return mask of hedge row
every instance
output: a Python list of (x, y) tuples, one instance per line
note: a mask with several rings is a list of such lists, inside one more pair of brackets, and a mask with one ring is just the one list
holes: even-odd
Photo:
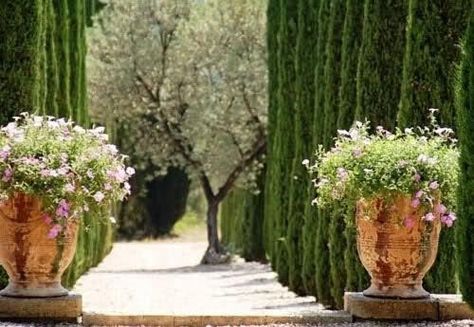
[[(0, 108), (0, 124), (4, 124), (11, 120), (13, 116), (25, 111), (70, 118), (85, 126), (89, 124), (87, 105), (85, 66), (86, 45), (85, 32), (86, 18), (94, 13), (86, 11), (86, 7), (95, 8), (89, 3), (97, 0), (34, 0), (32, 1), (9, 1), (0, 3)], [(64, 284), (71, 288), (77, 279), (89, 268), (98, 264), (111, 249), (113, 230), (109, 220), (110, 213), (107, 209), (100, 217), (85, 216), (81, 222), (77, 251), (72, 263), (64, 275)], [(4, 287), (7, 279), (3, 269), (0, 273), (0, 288)]]
[[(390, 129), (426, 123), (428, 108), (439, 107), (443, 124), (454, 127), (454, 74), (460, 59), (460, 39), (465, 30), (471, 5), (469, 1), (448, 2), (440, 0), (361, 0), (270, 0), (268, 10), (269, 90), (269, 145), (268, 149), (264, 215), (255, 219), (263, 219), (265, 250), (282, 282), (297, 293), (315, 295), (325, 306), (341, 308), (343, 291), (362, 290), (368, 283), (368, 276), (359, 261), (355, 248), (354, 208), (339, 207), (321, 212), (310, 205), (313, 195), (309, 177), (301, 167), (302, 160), (309, 157), (316, 146), (330, 147), (337, 129), (350, 127), (354, 120), (370, 120), (373, 127), (380, 125)], [(457, 290), (456, 280), (453, 231), (444, 231), (441, 239), (439, 255), (436, 263), (426, 279), (425, 287), (434, 292), (450, 293)], [(235, 218), (234, 234), (241, 230), (243, 221), (238, 219), (239, 207), (245, 202), (234, 199), (232, 217), (223, 214), (223, 219)]]

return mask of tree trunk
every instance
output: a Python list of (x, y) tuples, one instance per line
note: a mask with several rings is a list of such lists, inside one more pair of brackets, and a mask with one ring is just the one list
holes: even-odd
[(202, 264), (219, 264), (228, 262), (230, 257), (226, 254), (219, 241), (218, 234), (218, 227), (217, 218), (219, 203), (219, 201), (215, 199), (207, 199), (207, 225), (208, 247), (201, 261)]

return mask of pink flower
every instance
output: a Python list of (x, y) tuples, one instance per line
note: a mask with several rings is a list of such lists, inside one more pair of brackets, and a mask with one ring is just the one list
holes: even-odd
[(419, 199), (420, 198), (424, 195), (424, 191), (420, 190), (415, 193), (415, 197)]
[(126, 171), (124, 169), (118, 168), (119, 169), (111, 170), (107, 173), (109, 177), (116, 180), (117, 182), (122, 183), (128, 178)]
[(62, 229), (61, 225), (57, 224), (55, 224), (50, 230), (48, 234), (48, 238), (53, 239), (55, 239), (59, 234), (62, 230)]
[(434, 181), (429, 184), (429, 188), (433, 189), (434, 190), (439, 188), (439, 185), (437, 181)]
[(63, 217), (65, 218), (69, 216), (70, 206), (70, 204), (64, 199), (62, 199), (59, 203), (59, 204), (56, 210), (56, 215), (59, 217)]
[(442, 216), (440, 221), (448, 227), (452, 227), (452, 226), (454, 222), (457, 218), (455, 214), (450, 212), (451, 213)]
[(435, 215), (434, 214), (430, 212), (431, 213), (428, 213), (424, 216), (423, 217), (424, 220), (427, 221), (431, 222), (434, 221), (435, 217)]
[(0, 151), (0, 159), (5, 160), (9, 157), (11, 149), (12, 148), (8, 145), (4, 146)]
[(416, 198), (416, 197), (412, 200), (411, 205), (414, 208), (418, 208), (420, 204), (420, 202), (419, 198)]
[(110, 183), (106, 183), (104, 186), (104, 190), (108, 191), (112, 190), (112, 185)]
[(406, 217), (403, 222), (404, 226), (408, 229), (412, 229), (415, 225), (415, 219), (413, 217), (409, 216), (410, 217)]
[(94, 196), (93, 196), (97, 203), (103, 202), (102, 201), (105, 197), (105, 196), (102, 192), (98, 191), (100, 192), (96, 192)]
[(349, 176), (347, 171), (344, 168), (340, 167), (338, 168), (337, 169), (337, 174), (338, 178), (342, 181), (346, 181), (348, 177)]
[(413, 178), (416, 182), (420, 182), (421, 178), (421, 175), (418, 173), (416, 173)]
[(13, 170), (10, 168), (6, 168), (3, 174), (2, 181), (5, 182), (9, 182), (11, 179), (13, 175)]
[(436, 212), (440, 214), (445, 214), (447, 210), (447, 208), (442, 204), (436, 204), (435, 207), (435, 212)]
[(353, 157), (358, 158), (360, 158), (362, 155), (362, 151), (358, 148), (357, 148), (353, 150), (352, 153)]

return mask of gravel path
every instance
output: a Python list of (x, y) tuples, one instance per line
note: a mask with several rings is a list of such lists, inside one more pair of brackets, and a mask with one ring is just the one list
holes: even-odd
[(181, 242), (159, 241), (153, 242), (116, 243), (112, 252), (101, 265), (80, 279), (75, 289), (78, 293), (82, 294), (84, 311), (105, 314), (165, 315), (218, 315), (222, 314), (243, 315), (269, 314), (294, 315), (310, 314), (316, 312), (327, 312), (323, 307), (315, 302), (313, 297), (298, 297), (277, 282), (275, 273), (271, 271), (268, 265), (238, 261), (228, 265), (209, 266), (198, 265), (207, 244), (201, 242)]

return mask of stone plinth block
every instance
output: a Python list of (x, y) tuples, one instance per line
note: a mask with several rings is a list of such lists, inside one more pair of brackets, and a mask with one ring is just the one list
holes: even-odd
[(439, 300), (439, 315), (440, 320), (445, 321), (451, 320), (474, 319), (474, 310), (470, 308), (468, 304), (462, 301), (461, 295), (450, 295), (435, 295), (433, 296)]
[(25, 320), (29, 319), (38, 320), (71, 321), (76, 321), (82, 315), (82, 296), (78, 294), (70, 294), (66, 296), (47, 298), (19, 298), (0, 296), (0, 319)]
[(429, 298), (417, 300), (391, 299), (373, 298), (362, 295), (362, 293), (346, 293), (344, 300), (345, 310), (355, 318), (368, 319), (391, 320), (433, 320), (446, 321), (451, 320), (474, 319), (474, 310), (469, 307), (467, 303), (463, 302), (460, 295), (444, 295), (432, 294)]
[(384, 320), (433, 320), (435, 321), (439, 319), (439, 309), (438, 300), (432, 297), (420, 300), (409, 300), (387, 299), (366, 297), (360, 293), (346, 293), (344, 303), (346, 311), (356, 318)]

